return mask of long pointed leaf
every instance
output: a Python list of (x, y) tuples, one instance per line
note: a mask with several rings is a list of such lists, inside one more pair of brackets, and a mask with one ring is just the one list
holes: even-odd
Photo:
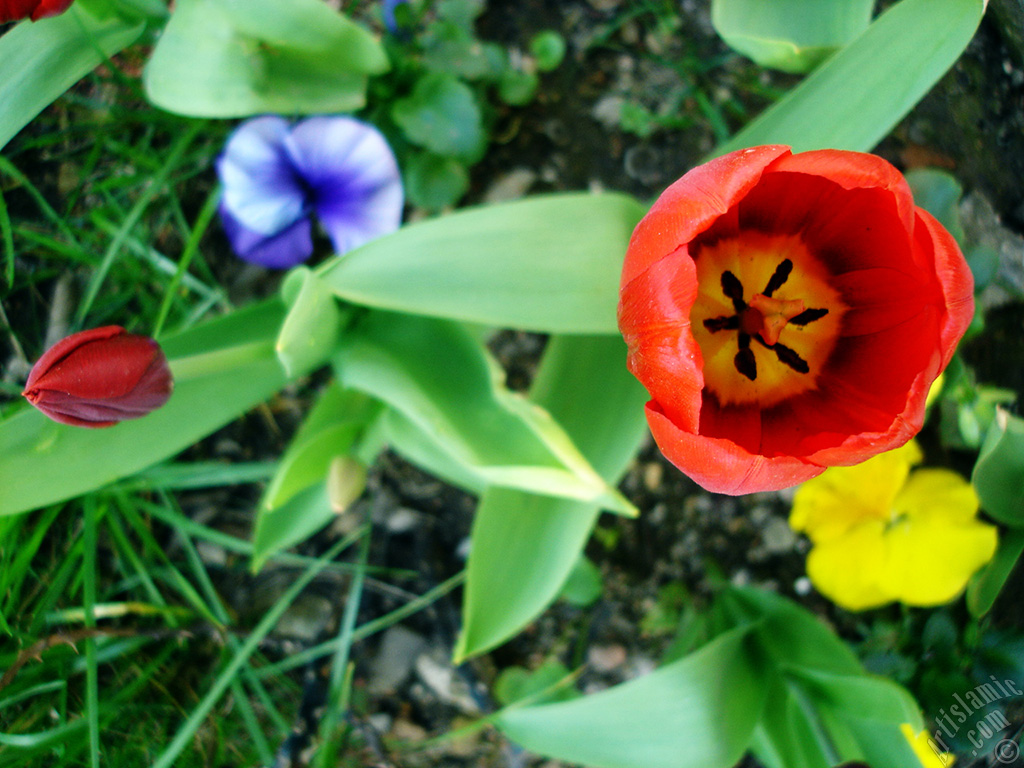
[[(494, 487), (483, 494), (473, 525), (463, 609), (463, 625), (455, 655), (459, 660), (480, 653), (503, 642), (540, 614), (557, 596), (586, 543), (599, 511), (596, 505), (556, 499)], [(555, 337), (549, 342), (531, 396), (559, 421), (597, 471), (612, 483), (621, 476), (647, 431), (642, 406), (648, 396), (624, 364), (626, 349), (620, 337)]]
[(320, 273), (325, 283), (341, 298), (359, 304), (393, 310), (545, 332), (617, 334), (616, 309), (622, 261), (631, 232), (645, 211), (636, 200), (621, 194), (566, 194), (545, 196), (477, 208), (404, 227), (396, 233), (375, 240), (331, 262)]
[(777, 143), (791, 145), (795, 151), (829, 148), (870, 151), (927, 92), (958, 58), (979, 26), (986, 0), (902, 0), (875, 20), (866, 32), (819, 67), (813, 74), (714, 152), (719, 154), (754, 145)]

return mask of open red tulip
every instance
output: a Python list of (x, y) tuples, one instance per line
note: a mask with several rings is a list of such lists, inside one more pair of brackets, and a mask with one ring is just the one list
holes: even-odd
[(794, 154), (786, 146), (763, 146), (736, 151), (695, 168), (667, 189), (633, 232), (623, 268), (618, 317), (628, 348), (628, 366), (652, 396), (645, 413), (656, 442), (667, 458), (707, 490), (733, 495), (788, 487), (820, 474), (827, 466), (855, 464), (905, 443), (921, 429), (929, 386), (948, 363), (973, 314), (973, 281), (965, 260), (951, 235), (930, 214), (915, 206), (904, 177), (884, 159), (867, 154), (830, 149)]
[(63, 13), (69, 8), (74, 0), (0, 0), (0, 23), (14, 21), (29, 18), (33, 21)]
[(32, 405), (57, 422), (82, 427), (107, 427), (122, 421), (141, 417), (162, 406), (169, 399), (173, 386), (172, 377), (164, 354), (155, 340), (145, 336), (129, 334), (119, 326), (107, 326), (73, 334), (51, 347), (32, 368), (23, 394)]

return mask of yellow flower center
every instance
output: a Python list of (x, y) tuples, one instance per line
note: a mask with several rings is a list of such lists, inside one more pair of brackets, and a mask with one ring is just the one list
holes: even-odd
[(813, 388), (838, 338), (841, 319), (846, 310), (838, 291), (829, 284), (829, 272), (796, 235), (777, 235), (751, 231), (695, 247), (698, 295), (691, 312), (691, 327), (704, 359), (705, 386), (724, 405), (755, 403), (764, 408)]

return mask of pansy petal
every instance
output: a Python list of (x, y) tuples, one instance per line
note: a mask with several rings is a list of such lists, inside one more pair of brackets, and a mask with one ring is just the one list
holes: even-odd
[(739, 150), (722, 156), (691, 170), (664, 192), (637, 227), (631, 238), (623, 268), (622, 285), (626, 285), (653, 264), (702, 232), (754, 187), (766, 167), (779, 157), (791, 153), (786, 146), (770, 145)]
[(286, 140), (286, 147), (292, 162), (313, 193), (313, 203), (318, 217), (331, 239), (337, 253), (343, 253), (379, 236), (395, 231), (400, 224), (404, 199), (400, 172), (394, 155), (383, 135), (372, 126), (350, 117), (312, 117), (297, 125)]
[(879, 576), (886, 561), (886, 550), (883, 534), (885, 524), (880, 521), (872, 521), (853, 527), (843, 535), (815, 545), (807, 558), (807, 573), (816, 589), (836, 604), (850, 610), (863, 610), (880, 606), (893, 601), (896, 596)]
[(925, 518), (950, 523), (965, 523), (973, 521), (981, 504), (974, 487), (958, 474), (950, 470), (929, 468), (915, 471), (909, 478), (894, 500), (893, 509), (899, 515), (905, 515), (916, 520)]
[(232, 216), (223, 204), (219, 211), (225, 232), (235, 253), (244, 260), (266, 267), (278, 269), (287, 269), (305, 261), (313, 252), (311, 223), (308, 218), (302, 218), (279, 232), (269, 235), (265, 235), (247, 228)]
[(796, 530), (806, 532), (814, 542), (820, 542), (837, 537), (858, 524), (872, 520), (886, 522), (914, 464), (922, 459), (920, 448), (912, 441), (901, 448), (882, 454), (855, 466), (830, 468), (818, 477), (805, 482), (795, 493), (789, 524)]
[(994, 556), (997, 542), (996, 527), (977, 522), (957, 523), (930, 517), (925, 519), (906, 518), (890, 528), (885, 535), (887, 551), (885, 562), (877, 572), (879, 581), (892, 588), (898, 599), (908, 605), (923, 606), (939, 605), (951, 601), (963, 590), (970, 576)]
[(306, 215), (308, 204), (306, 191), (284, 146), (290, 130), (288, 122), (277, 116), (266, 116), (250, 120), (240, 125), (231, 136), (216, 164), (223, 187), (222, 210), (227, 210), (236, 221), (250, 231), (266, 235), (274, 235), (289, 227)]

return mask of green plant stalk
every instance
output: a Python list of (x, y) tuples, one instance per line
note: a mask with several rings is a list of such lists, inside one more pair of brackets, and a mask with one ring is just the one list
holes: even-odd
[(213, 351), (171, 359), (169, 363), (175, 382), (198, 378), (228, 371), (242, 364), (261, 361), (274, 354), (274, 340), (267, 340), (227, 347)]

